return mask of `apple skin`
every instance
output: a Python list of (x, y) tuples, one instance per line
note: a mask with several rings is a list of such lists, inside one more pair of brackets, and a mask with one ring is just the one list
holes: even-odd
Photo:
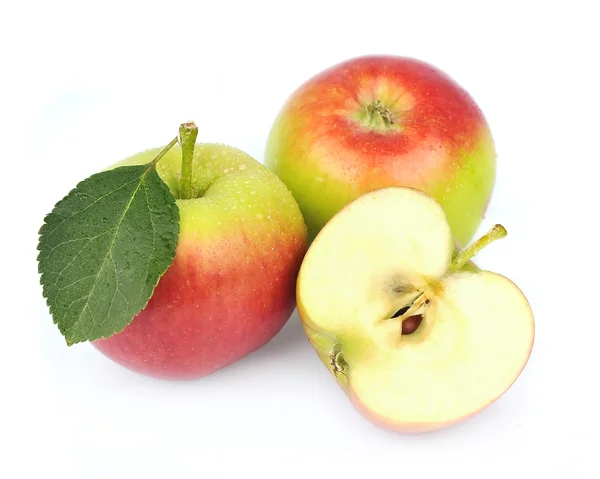
[[(364, 56), (345, 61), (318, 74), (299, 87), (288, 99), (280, 111), (270, 131), (265, 154), (265, 164), (287, 184), (297, 201), (307, 223), (310, 242), (330, 218), (349, 202), (370, 191), (390, 186), (409, 186), (423, 191), (434, 197), (444, 209), (457, 242), (463, 247), (472, 239), (485, 213), (495, 183), (496, 155), (492, 135), (483, 114), (468, 93), (444, 73), (432, 66), (414, 59), (392, 56)], [(367, 108), (377, 100), (388, 110), (393, 120), (391, 124), (376, 111), (369, 113)]]
[[(177, 199), (180, 215), (180, 234), (174, 261), (159, 281), (148, 304), (123, 331), (108, 338), (95, 341), (93, 345), (109, 358), (134, 371), (155, 377), (173, 379), (191, 379), (208, 375), (236, 361), (261, 347), (276, 335), (289, 318), (295, 306), (295, 285), (297, 273), (306, 249), (307, 240), (306, 227), (297, 204), (284, 184), (261, 164), (240, 150), (217, 144), (196, 144), (193, 166), (193, 187), (202, 194), (200, 198), (188, 200)], [(157, 163), (157, 171), (176, 198), (180, 197), (178, 176), (181, 170), (181, 149), (176, 145)], [(159, 148), (138, 154), (111, 167), (148, 163), (155, 157)]]

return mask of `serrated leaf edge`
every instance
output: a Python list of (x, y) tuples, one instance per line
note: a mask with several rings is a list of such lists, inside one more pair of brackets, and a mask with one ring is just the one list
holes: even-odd
[[(47, 289), (42, 280), (44, 273), (41, 269), (40, 257), (42, 256), (40, 245), (42, 235), (46, 234), (50, 234), (64, 222), (67, 218), (48, 233), (44, 230), (49, 226), (47, 222), (48, 218), (60, 205), (64, 201), (72, 194), (86, 181), (105, 172), (100, 172), (91, 175), (85, 179), (81, 181), (73, 188), (60, 200), (55, 204), (50, 213), (44, 215), (44, 222), (38, 231), (38, 244), (36, 248), (39, 252), (36, 258), (38, 265), (38, 274), (40, 274), (40, 283), (42, 287), (42, 293), (54, 324), (60, 327), (54, 313), (53, 308), (49, 301)], [(126, 324), (121, 328), (115, 328), (112, 333), (95, 338), (78, 341), (69, 341), (66, 335), (66, 331), (60, 331), (69, 347), (75, 344), (86, 342), (91, 342), (102, 339), (106, 339), (123, 331), (142, 310), (146, 308), (164, 272), (157, 279), (151, 289), (151, 293), (148, 299), (143, 305), (138, 312), (133, 315), (130, 322)], [(160, 175), (157, 175), (160, 181), (161, 187), (167, 194), (173, 197), (173, 202), (177, 208), (175, 220), (177, 227), (177, 234), (175, 240), (176, 244), (172, 255), (169, 259), (169, 264), (165, 270), (166, 272), (175, 259), (179, 233), (180, 217), (176, 202), (169, 188), (160, 177)], [(135, 195), (144, 181), (146, 175), (151, 169), (155, 168), (156, 162), (154, 161), (147, 164), (147, 168), (140, 177), (140, 182), (127, 206), (115, 231), (118, 231), (120, 225), (132, 202)], [(95, 199), (96, 200), (78, 213), (90, 207), (98, 201), (129, 185), (132, 182), (128, 182), (108, 194)], [(122, 166), (114, 170), (123, 169), (142, 166), (140, 165), (134, 165), (130, 166)], [(155, 241), (155, 237), (153, 234), (153, 245)], [(147, 191), (145, 194), (147, 200)], [(112, 244), (114, 243), (115, 234)]]

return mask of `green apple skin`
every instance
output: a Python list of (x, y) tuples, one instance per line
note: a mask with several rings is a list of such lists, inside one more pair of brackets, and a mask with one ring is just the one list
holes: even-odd
[[(192, 182), (197, 199), (180, 199), (181, 149), (176, 145), (157, 163), (157, 172), (176, 198), (180, 213), (180, 234), (174, 261), (162, 277), (147, 305), (122, 332), (93, 343), (96, 348), (118, 363), (132, 370), (156, 377), (172, 379), (191, 379), (208, 375), (236, 361), (266, 344), (282, 328), (294, 309), (296, 276), (307, 247), (307, 233), (303, 218), (296, 202), (287, 188), (276, 176), (247, 154), (234, 148), (216, 144), (197, 144), (194, 152)], [(160, 149), (140, 153), (111, 167), (144, 164), (152, 160)]]
[(496, 170), (496, 153), (490, 129), (482, 113), (468, 93), (444, 73), (430, 65), (413, 59), (393, 56), (366, 56), (345, 61), (318, 74), (301, 85), (286, 101), (273, 124), (266, 145), (265, 164), (280, 177), (293, 193), (304, 216), (311, 241), (330, 218), (344, 206), (366, 192), (390, 186), (409, 186), (423, 191), (434, 197), (444, 209), (457, 242), (463, 247), (472, 239), (483, 217), (493, 190)]

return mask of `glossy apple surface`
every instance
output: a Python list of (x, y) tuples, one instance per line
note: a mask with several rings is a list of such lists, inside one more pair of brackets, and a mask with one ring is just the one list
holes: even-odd
[(435, 67), (413, 59), (389, 56), (368, 56), (348, 60), (319, 73), (299, 87), (289, 98), (280, 111), (272, 127), (266, 147), (265, 164), (289, 186), (303, 213), (311, 240), (331, 217), (345, 205), (366, 192), (389, 186), (409, 186), (423, 191), (434, 197), (444, 209), (456, 240), (463, 246), (472, 238), (484, 215), (495, 182), (496, 156), (492, 135), (483, 114), (469, 94), (448, 76)]
[[(180, 234), (174, 262), (161, 278), (146, 308), (120, 334), (92, 343), (104, 354), (127, 368), (156, 377), (171, 378), (195, 378), (210, 374), (232, 363), (264, 345), (282, 328), (295, 306), (295, 281), (306, 247), (306, 228), (296, 202), (284, 184), (261, 164), (246, 154), (234, 148), (213, 144), (198, 144), (194, 153), (192, 185), (197, 198), (176, 201), (180, 211)], [(181, 168), (181, 149), (176, 145), (158, 162), (157, 171), (176, 198), (180, 198), (179, 179)], [(159, 149), (144, 152), (123, 161), (117, 165), (143, 164), (152, 161)]]

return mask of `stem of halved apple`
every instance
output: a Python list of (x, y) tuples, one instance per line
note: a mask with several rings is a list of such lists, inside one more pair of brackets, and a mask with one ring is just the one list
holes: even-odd
[[(476, 254), (482, 249), (494, 241), (508, 235), (506, 230), (502, 225), (497, 224), (487, 233), (457, 255), (452, 262), (450, 266), (450, 271), (455, 271), (459, 270)], [(411, 319), (407, 323), (406, 328), (403, 327), (403, 335), (405, 330), (410, 334), (419, 327), (426, 304), (429, 303), (430, 295), (426, 290), (420, 292), (412, 301), (404, 311), (393, 318), (402, 322), (404, 327), (404, 321)]]
[(196, 140), (198, 133), (198, 129), (194, 122), (180, 124), (178, 140), (181, 146), (182, 154), (182, 164), (180, 184), (180, 193), (181, 199), (191, 199), (193, 196), (192, 181), (192, 168), (194, 149)]
[(506, 236), (508, 231), (500, 224), (497, 224), (484, 235), (465, 249), (456, 255), (450, 266), (450, 270), (453, 271), (459, 270), (474, 256), (482, 249), (491, 243)]

